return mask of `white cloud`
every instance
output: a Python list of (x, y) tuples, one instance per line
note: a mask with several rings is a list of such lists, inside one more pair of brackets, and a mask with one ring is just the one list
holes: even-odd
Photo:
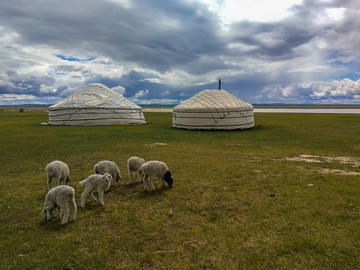
[(41, 84), (40, 87), (40, 91), (38, 91), (42, 94), (50, 94), (48, 93), (55, 94), (57, 91), (57, 89), (51, 86), (48, 86), (44, 84)]
[(318, 81), (307, 82), (295, 84), (283, 85), (269, 85), (263, 88), (261, 97), (258, 97), (263, 100), (269, 100), (269, 102), (273, 102), (276, 100), (289, 103), (293, 102), (298, 103), (314, 102), (316, 101), (333, 103), (335, 102), (342, 103), (356, 103), (359, 101), (360, 91), (360, 80), (354, 81), (346, 78), (340, 81), (334, 81), (330, 82)]
[(356, 81), (353, 81), (349, 79), (346, 78), (340, 81), (333, 81), (333, 83), (336, 87), (336, 89), (332, 90), (330, 93), (331, 96), (355, 96), (359, 94), (360, 94), (360, 80)]
[(180, 102), (176, 99), (129, 99), (133, 102), (137, 104), (144, 105), (160, 104), (171, 105), (177, 104)]
[(117, 87), (113, 87), (110, 89), (122, 95), (124, 95), (125, 91), (125, 88), (122, 86), (115, 86)]
[(108, 0), (115, 3), (123, 7), (127, 8), (131, 8), (132, 4), (131, 6), (131, 1), (129, 0)]
[(275, 1), (263, 0), (225, 0), (221, 1), (215, 0), (200, 0), (209, 6), (210, 10), (211, 10), (219, 15), (221, 20), (224, 24), (228, 24), (239, 21), (246, 20), (261, 22), (278, 21), (287, 17), (292, 14), (290, 8), (294, 5), (300, 4), (303, 0), (279, 0)]
[(326, 14), (329, 19), (336, 20), (341, 20), (343, 17), (346, 10), (346, 9), (342, 7), (340, 8), (329, 8), (325, 10)]
[(148, 95), (149, 91), (148, 89), (144, 90), (141, 90), (134, 95), (133, 99), (139, 99), (140, 97), (144, 97)]
[(36, 99), (36, 97), (32, 95), (20, 94), (19, 95), (13, 94), (4, 94), (0, 95), (0, 101), (8, 101), (25, 100), (32, 100)]
[(0, 74), (0, 87), (14, 87), (14, 85), (10, 80), (9, 76), (6, 74)]

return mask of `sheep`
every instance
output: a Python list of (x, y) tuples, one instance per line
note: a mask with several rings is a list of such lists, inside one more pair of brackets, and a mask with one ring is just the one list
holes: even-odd
[(174, 180), (173, 179), (169, 170), (167, 166), (164, 162), (158, 161), (148, 161), (141, 166), (141, 170), (143, 174), (144, 178), (143, 177), (144, 185), (144, 191), (148, 190), (148, 184), (149, 182), (151, 186), (154, 191), (155, 188), (152, 182), (152, 179), (156, 177), (158, 178), (158, 188), (162, 188), (161, 187), (164, 183), (162, 182), (166, 181), (170, 188), (172, 185)]
[(63, 183), (65, 186), (69, 181), (70, 183), (69, 172), (69, 168), (67, 164), (61, 161), (55, 160), (48, 164), (45, 169), (46, 171), (47, 182), (49, 191), (51, 188), (51, 184), (52, 178), (56, 178), (56, 186), (58, 186)]
[(127, 165), (129, 177), (129, 183), (132, 183), (133, 181), (132, 176), (132, 172), (135, 172), (136, 176), (137, 174), (137, 179), (140, 184), (142, 179), (141, 167), (145, 162), (145, 160), (139, 157), (133, 156), (127, 160)]
[(65, 185), (60, 185), (49, 190), (45, 198), (44, 209), (42, 210), (42, 214), (47, 214), (47, 220), (51, 219), (53, 211), (56, 209), (60, 217), (61, 210), (63, 212), (63, 216), (61, 225), (65, 225), (68, 221), (69, 213), (69, 209), (68, 204), (71, 208), (72, 214), (71, 222), (76, 220), (77, 206), (75, 200), (75, 191), (73, 187)]
[(122, 179), (120, 171), (118, 167), (115, 162), (104, 160), (105, 161), (101, 161), (94, 165), (94, 169), (96, 174), (98, 174), (102, 175), (106, 173), (109, 173), (112, 177), (116, 186), (118, 186), (118, 183), (120, 179)]
[(99, 174), (95, 174), (91, 175), (86, 179), (79, 182), (79, 184), (85, 188), (81, 196), (81, 207), (85, 207), (85, 199), (90, 193), (92, 197), (97, 201), (96, 197), (94, 196), (93, 192), (95, 188), (98, 193), (99, 197), (99, 201), (101, 205), (104, 205), (103, 196), (105, 191), (109, 189), (110, 185), (111, 185), (112, 177), (109, 173), (105, 173), (104, 175)]

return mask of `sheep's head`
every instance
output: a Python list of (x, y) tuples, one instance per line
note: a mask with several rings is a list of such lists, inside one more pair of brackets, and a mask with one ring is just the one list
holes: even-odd
[(103, 181), (108, 183), (109, 182), (113, 181), (112, 180), (112, 176), (108, 173), (105, 173), (102, 178)]
[(109, 173), (105, 173), (102, 177), (102, 181), (104, 181), (105, 185), (105, 191), (109, 189), (111, 184), (112, 179), (113, 179), (111, 175)]
[(172, 185), (174, 180), (173, 179), (171, 175), (170, 171), (167, 171), (164, 176), (164, 180), (166, 181), (170, 188)]
[(70, 182), (69, 176), (68, 176), (65, 181), (65, 185)]

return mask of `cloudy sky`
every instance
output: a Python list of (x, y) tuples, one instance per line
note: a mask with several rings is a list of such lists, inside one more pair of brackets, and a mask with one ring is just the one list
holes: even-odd
[(101, 83), (123, 95), (138, 104), (160, 103), (165, 104), (176, 104), (205, 89), (216, 89), (221, 78), (222, 88), (244, 100), (253, 103), (360, 103), (360, 0), (354, 0), (135, 0), (104, 0), (100, 1), (76, 0), (69, 1), (33, 0), (0, 0), (0, 105), (32, 103), (53, 104), (90, 83)]

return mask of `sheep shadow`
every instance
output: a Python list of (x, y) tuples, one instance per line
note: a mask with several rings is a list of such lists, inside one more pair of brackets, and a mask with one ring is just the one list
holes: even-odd
[(57, 216), (54, 216), (52, 219), (48, 220), (46, 218), (46, 214), (45, 217), (38, 223), (39, 227), (46, 231), (53, 232), (57, 231), (61, 231), (68, 227), (73, 225), (76, 221), (72, 222), (70, 221), (67, 223), (63, 225), (61, 225), (61, 218)]
[(125, 187), (129, 189), (135, 188), (139, 186), (143, 186), (143, 183), (141, 182), (134, 182), (130, 183), (124, 184), (124, 188)]
[(81, 207), (80, 203), (77, 204), (78, 208), (78, 213), (81, 212), (91, 212), (95, 215), (101, 215), (104, 211), (105, 206), (106, 208), (107, 202), (105, 197), (104, 199), (105, 204), (103, 205), (102, 205), (98, 202), (100, 201), (96, 201), (91, 198), (92, 199), (88, 198), (90, 199), (85, 203), (85, 207)]
[(144, 199), (149, 198), (147, 197), (159, 196), (172, 189), (172, 187), (167, 186), (163, 186), (159, 189), (151, 190), (152, 191), (147, 190), (143, 190), (139, 195), (139, 198)]
[(121, 189), (121, 191), (125, 190), (128, 191), (132, 190), (137, 187), (141, 185), (143, 185), (143, 183), (136, 182), (134, 183), (126, 183), (120, 184), (120, 182), (118, 186), (116, 186), (112, 185), (109, 189), (105, 191), (105, 195), (107, 193), (118, 193)]

